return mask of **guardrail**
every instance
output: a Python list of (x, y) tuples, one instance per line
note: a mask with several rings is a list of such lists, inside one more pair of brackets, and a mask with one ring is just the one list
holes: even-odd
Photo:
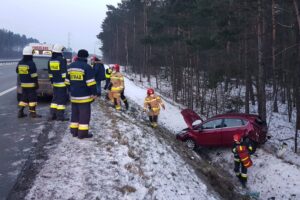
[(19, 61), (21, 60), (19, 59), (0, 59), (0, 65), (7, 64), (13, 64), (18, 62)]

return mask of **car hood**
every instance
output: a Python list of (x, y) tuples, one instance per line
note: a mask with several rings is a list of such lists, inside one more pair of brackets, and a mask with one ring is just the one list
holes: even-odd
[(203, 121), (201, 117), (196, 113), (193, 110), (189, 109), (185, 109), (181, 111), (181, 113), (187, 125), (190, 129), (193, 129), (193, 123), (198, 120)]

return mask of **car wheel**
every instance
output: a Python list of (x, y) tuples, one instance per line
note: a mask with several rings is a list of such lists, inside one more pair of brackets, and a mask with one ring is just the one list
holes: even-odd
[(185, 142), (186, 146), (190, 149), (194, 150), (196, 148), (196, 144), (195, 144), (194, 140), (190, 139), (187, 139)]

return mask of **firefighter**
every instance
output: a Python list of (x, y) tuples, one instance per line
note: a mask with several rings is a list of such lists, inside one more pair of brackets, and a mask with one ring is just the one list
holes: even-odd
[(101, 81), (105, 80), (105, 68), (102, 62), (95, 56), (93, 56), (91, 60), (91, 63), (95, 73), (95, 77), (97, 90), (97, 96), (101, 96)]
[(124, 77), (120, 72), (120, 67), (118, 64), (114, 64), (116, 65), (113, 68), (113, 72), (110, 79), (111, 83), (111, 86), (109, 94), (109, 99), (114, 103), (116, 110), (120, 110), (121, 108), (120, 100), (121, 98), (124, 103), (127, 110), (129, 106), (128, 103), (128, 102), (124, 94), (124, 88), (125, 90), (124, 83)]
[(150, 88), (147, 91), (147, 96), (144, 101), (144, 111), (145, 113), (148, 109), (149, 120), (150, 122), (152, 127), (155, 128), (157, 127), (158, 116), (160, 112), (160, 107), (162, 107), (165, 111), (165, 106), (160, 96), (154, 94), (154, 89)]
[(50, 107), (50, 120), (68, 121), (66, 120), (68, 120), (64, 115), (65, 110), (68, 97), (67, 94), (67, 88), (65, 82), (66, 75), (67, 69), (67, 63), (65, 58), (63, 58), (63, 54), (62, 53), (65, 48), (65, 47), (59, 44), (55, 44), (52, 51), (52, 56), (48, 63), (48, 68), (49, 78), (52, 84), (53, 90), (53, 96), (52, 101)]
[(91, 114), (91, 103), (95, 100), (97, 96), (95, 76), (94, 71), (91, 66), (87, 63), (87, 59), (89, 55), (87, 50), (82, 49), (78, 51), (78, 60), (72, 63), (68, 66), (67, 75), (65, 82), (71, 88), (69, 88), (71, 95), (72, 111), (70, 129), (71, 133), (74, 137), (78, 137), (80, 139), (87, 138), (91, 138), (93, 135), (89, 133), (89, 125)]
[(234, 171), (237, 177), (240, 181), (243, 187), (246, 187), (247, 179), (247, 168), (251, 167), (252, 165), (252, 161), (250, 157), (250, 153), (251, 155), (253, 151), (253, 148), (251, 144), (246, 144), (240, 134), (235, 134), (233, 137), (234, 142), (233, 146), (232, 151), (234, 155)]
[(39, 88), (38, 79), (37, 69), (35, 64), (33, 61), (33, 48), (29, 46), (26, 46), (23, 50), (23, 57), (21, 61), (20, 60), (17, 66), (16, 71), (16, 72), (20, 81), (20, 85), (22, 89), (21, 100), (18, 104), (20, 108), (18, 114), (18, 118), (21, 118), (27, 116), (24, 112), (24, 108), (29, 105), (29, 113), (30, 117), (35, 118), (40, 118), (41, 116), (36, 113), (37, 99), (37, 94), (36, 90)]
[(104, 90), (108, 90), (109, 89), (111, 74), (112, 74), (112, 70), (110, 66), (109, 69), (108, 67), (105, 71), (105, 77), (106, 83), (104, 87)]

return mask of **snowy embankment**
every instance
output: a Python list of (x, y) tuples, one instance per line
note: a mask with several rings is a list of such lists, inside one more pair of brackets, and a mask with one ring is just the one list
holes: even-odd
[[(251, 157), (255, 165), (248, 170), (248, 178), (249, 176), (248, 186), (251, 190), (260, 192), (260, 199), (300, 199), (300, 155), (293, 153), (293, 140), (291, 139), (286, 140), (286, 138), (293, 138), (294, 134), (293, 125), (292, 123), (287, 122), (287, 116), (285, 106), (281, 104), (280, 109), (280, 113), (268, 113), (269, 134), (273, 137), (265, 144), (263, 149), (258, 149), (254, 156)], [(164, 125), (176, 133), (186, 126), (180, 114), (180, 110), (177, 104), (166, 103), (166, 111), (162, 111), (159, 119), (159, 123)], [(233, 157), (230, 149), (217, 148), (208, 150), (207, 153), (213, 163), (223, 167), (223, 169), (228, 169), (234, 178), (233, 167)], [(126, 78), (126, 89), (125, 93), (129, 98), (142, 106), (143, 100), (145, 96), (146, 90), (136, 86), (139, 82), (134, 83), (130, 80)], [(279, 152), (283, 141), (287, 142), (286, 151)], [(251, 111), (255, 111), (254, 106)], [(171, 99), (166, 101), (171, 102)], [(277, 156), (281, 153), (280, 157)], [(139, 94), (143, 92), (144, 94)]]
[[(195, 174), (194, 170), (187, 165), (165, 142), (156, 138), (151, 128), (137, 122), (135, 119), (127, 117), (120, 113), (116, 113), (114, 109), (107, 106), (102, 99), (93, 103), (92, 110), (91, 130), (94, 134), (94, 137), (90, 139), (80, 140), (71, 136), (68, 130), (65, 130), (63, 138), (61, 142), (56, 149), (50, 152), (49, 158), (37, 176), (33, 185), (25, 199), (102, 199), (195, 199), (219, 199), (218, 195), (208, 189), (204, 182)], [(128, 81), (126, 79), (126, 85), (128, 92), (138, 89), (133, 85), (127, 85)]]

